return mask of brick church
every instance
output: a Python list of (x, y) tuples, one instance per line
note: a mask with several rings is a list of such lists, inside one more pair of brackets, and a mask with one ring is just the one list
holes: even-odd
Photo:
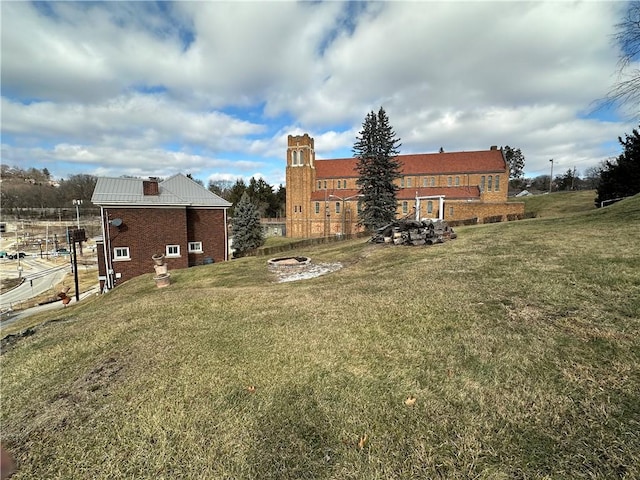
[[(484, 219), (500, 217), (504, 220), (524, 214), (524, 203), (507, 202), (509, 171), (507, 162), (501, 149), (492, 146), (489, 150), (480, 151), (399, 155), (402, 177), (395, 181), (399, 188), (397, 195), (397, 217), (440, 218), (448, 221), (474, 219), (481, 223)], [(357, 158), (316, 160), (314, 148), (314, 139), (305, 134), (297, 136), (289, 135), (286, 162), (286, 236), (293, 238), (305, 238), (335, 235), (348, 235), (363, 231), (358, 225), (359, 191), (357, 183)]]

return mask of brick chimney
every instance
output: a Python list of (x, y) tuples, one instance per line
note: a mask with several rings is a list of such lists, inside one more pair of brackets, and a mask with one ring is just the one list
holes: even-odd
[(496, 145), (492, 145), (490, 148), (490, 150), (497, 150), (497, 146)]
[(159, 195), (159, 190), (158, 179), (155, 177), (149, 177), (149, 180), (143, 180), (143, 196), (155, 196)]

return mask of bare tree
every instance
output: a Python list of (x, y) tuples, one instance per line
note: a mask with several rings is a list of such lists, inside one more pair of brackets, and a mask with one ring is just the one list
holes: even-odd
[(616, 25), (617, 31), (614, 37), (621, 49), (621, 55), (618, 62), (618, 80), (608, 94), (604, 102), (628, 106), (633, 118), (640, 118), (640, 69), (633, 63), (640, 59), (640, 1), (629, 2), (625, 16), (622, 21)]

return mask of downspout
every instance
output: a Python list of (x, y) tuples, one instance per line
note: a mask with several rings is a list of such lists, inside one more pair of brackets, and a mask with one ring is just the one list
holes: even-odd
[(104, 267), (105, 277), (105, 281), (104, 290), (107, 291), (109, 290), (108, 262), (107, 253), (107, 240), (105, 230), (105, 211), (103, 206), (100, 207), (101, 213), (101, 224), (103, 241)]
[(227, 213), (227, 208), (223, 208), (224, 214), (224, 260), (228, 262), (228, 234)]
[(106, 214), (106, 218), (107, 240), (108, 243), (107, 248), (107, 274), (109, 287), (110, 289), (114, 288), (113, 275), (113, 270), (111, 253), (112, 251), (111, 247), (110, 228), (110, 222), (108, 218), (108, 212), (109, 211), (105, 210)]

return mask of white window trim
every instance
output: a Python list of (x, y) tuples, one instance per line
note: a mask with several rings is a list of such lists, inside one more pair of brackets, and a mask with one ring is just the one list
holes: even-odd
[(200, 241), (194, 241), (192, 242), (188, 242), (188, 252), (191, 253), (203, 253), (202, 242)]
[[(165, 256), (165, 257), (170, 258), (176, 258), (181, 256), (180, 253), (180, 245), (173, 244), (171, 245), (166, 245)], [(169, 253), (169, 249), (172, 247), (176, 247), (177, 249), (177, 253)]]
[[(113, 261), (126, 261), (131, 260), (129, 247), (114, 247), (113, 254)], [(119, 255), (117, 254), (118, 250), (124, 250), (126, 251), (126, 255)]]

